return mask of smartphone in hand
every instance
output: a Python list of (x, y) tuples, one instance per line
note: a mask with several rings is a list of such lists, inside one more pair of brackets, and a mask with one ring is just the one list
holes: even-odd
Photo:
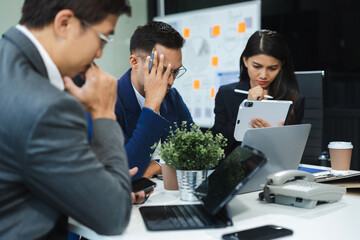
[(259, 240), (266, 240), (278, 238), (285, 236), (292, 235), (294, 231), (279, 226), (271, 225), (267, 225), (259, 227), (258, 227), (245, 230), (237, 232), (235, 232), (223, 235), (222, 238), (224, 240), (240, 240), (244, 239)]
[(141, 191), (145, 191), (143, 192), (147, 193), (151, 191), (156, 187), (156, 183), (146, 178), (141, 178), (132, 182), (132, 191), (135, 193)]

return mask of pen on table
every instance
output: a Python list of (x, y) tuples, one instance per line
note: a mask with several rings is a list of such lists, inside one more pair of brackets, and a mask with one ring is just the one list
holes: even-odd
[(154, 57), (155, 49), (154, 47), (152, 50), (149, 66), (149, 74), (151, 71), (152, 65)]
[[(238, 89), (234, 89), (234, 93), (235, 92), (243, 94), (248, 94), (248, 91)], [(264, 95), (264, 97), (269, 99), (273, 99), (273, 97), (269, 95)]]
[(336, 177), (337, 176), (332, 173), (328, 173), (326, 174), (320, 174), (314, 177), (317, 179), (321, 179), (326, 178)]

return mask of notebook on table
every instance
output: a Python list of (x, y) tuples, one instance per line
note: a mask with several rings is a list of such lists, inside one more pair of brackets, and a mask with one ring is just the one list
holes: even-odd
[(238, 193), (245, 193), (260, 190), (262, 189), (260, 185), (266, 183), (267, 176), (271, 174), (279, 171), (292, 169), (297, 170), (299, 166), (311, 128), (311, 124), (301, 124), (297, 125), (290, 125), (279, 127), (274, 127), (250, 129), (245, 133), (241, 146), (248, 146), (261, 151), (266, 156), (267, 160), (266, 164), (254, 176)]
[(149, 206), (140, 207), (140, 211), (146, 226), (148, 230), (152, 231), (171, 230), (199, 229), (210, 228), (220, 228), (232, 225), (231, 215), (227, 207), (227, 203), (234, 197), (241, 188), (264, 164), (266, 160), (263, 154), (258, 151), (238, 146), (224, 159), (220, 162), (212, 174), (195, 190), (194, 194), (199, 200), (201, 204), (177, 205)]

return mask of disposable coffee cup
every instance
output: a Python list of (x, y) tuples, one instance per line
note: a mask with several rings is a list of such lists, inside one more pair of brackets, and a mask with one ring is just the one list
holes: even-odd
[(342, 171), (346, 171), (350, 169), (351, 158), (353, 146), (351, 142), (334, 141), (329, 143), (328, 148), (329, 148), (330, 156), (331, 168), (334, 170)]

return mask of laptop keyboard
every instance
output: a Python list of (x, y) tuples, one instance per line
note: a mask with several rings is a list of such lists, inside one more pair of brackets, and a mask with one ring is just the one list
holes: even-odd
[(201, 205), (174, 205), (170, 206), (162, 206), (163, 209), (170, 221), (173, 226), (180, 226), (184, 228), (190, 228), (194, 227), (196, 228), (200, 228), (213, 225), (217, 222), (212, 215), (207, 212)]
[(190, 205), (173, 205), (151, 206), (144, 206), (139, 209), (148, 230), (154, 231), (171, 230), (199, 229), (214, 228), (221, 228), (233, 225), (230, 217), (226, 208), (222, 208), (216, 215), (213, 215), (208, 212), (203, 205), (199, 204), (194, 204)]

